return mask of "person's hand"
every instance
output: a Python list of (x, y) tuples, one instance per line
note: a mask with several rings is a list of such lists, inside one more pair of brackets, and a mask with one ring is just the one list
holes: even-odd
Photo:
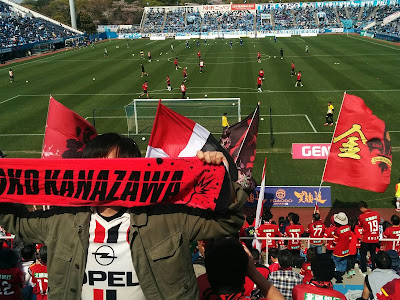
[(248, 256), (249, 259), (248, 260), (247, 274), (248, 274), (250, 278), (257, 270), (256, 268), (254, 259), (249, 249), (243, 244), (242, 245), (245, 251)]
[(196, 154), (200, 161), (204, 162), (208, 164), (217, 165), (221, 165), (219, 164), (224, 163), (227, 168), (229, 168), (229, 165), (227, 160), (223, 154), (223, 153), (216, 151), (210, 151), (204, 152), (199, 150)]

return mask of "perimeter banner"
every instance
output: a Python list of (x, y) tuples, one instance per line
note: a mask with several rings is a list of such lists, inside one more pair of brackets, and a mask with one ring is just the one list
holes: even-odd
[[(331, 207), (331, 186), (322, 186), (320, 192), (318, 192), (320, 186), (266, 186), (264, 196), (264, 207), (314, 207), (317, 202), (319, 207)], [(257, 199), (259, 198), (260, 186), (258, 186), (248, 198), (246, 206), (251, 207), (257, 205)]]
[(210, 209), (216, 211), (225, 211), (230, 203), (230, 183), (224, 165), (207, 165), (196, 157), (174, 159), (170, 158), (82, 159), (56, 159), (52, 160), (34, 159), (0, 159), (0, 202), (62, 206), (119, 206), (130, 207), (145, 206), (157, 204), (183, 204), (193, 208)]

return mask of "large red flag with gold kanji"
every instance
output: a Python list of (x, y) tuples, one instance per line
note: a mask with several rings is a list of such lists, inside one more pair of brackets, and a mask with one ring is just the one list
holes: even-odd
[(47, 120), (42, 152), (42, 158), (50, 159), (65, 158), (78, 158), (82, 157), (83, 149), (90, 140), (97, 136), (97, 131), (91, 124), (82, 117), (73, 111), (63, 105), (50, 96)]
[(378, 192), (384, 192), (389, 184), (390, 180), (392, 162), (392, 158), (390, 136), (383, 121), (374, 115), (371, 110), (367, 107), (362, 99), (353, 95), (345, 94), (340, 114), (331, 145), (330, 152), (323, 177), (323, 181), (345, 185)]

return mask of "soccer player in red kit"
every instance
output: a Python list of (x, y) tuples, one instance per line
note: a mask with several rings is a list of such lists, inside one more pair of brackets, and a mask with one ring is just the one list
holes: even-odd
[(183, 82), (186, 82), (187, 80), (187, 68), (186, 66), (183, 70)]
[(184, 84), (184, 83), (183, 81), (180, 87), (182, 93), (182, 97), (180, 98), (185, 99), (186, 88)]
[(38, 263), (33, 264), (29, 267), (29, 271), (31, 274), (33, 289), (33, 294), (35, 294), (37, 300), (47, 300), (48, 289), (48, 285), (47, 260), (47, 246), (40, 247), (39, 254), (39, 258)]
[[(270, 221), (273, 216), (271, 212), (267, 211), (268, 212), (265, 212), (262, 218), (264, 222), (262, 225), (260, 225), (256, 232), (259, 237), (280, 237), (281, 235), (278, 225), (274, 224), (273, 225)], [(267, 246), (268, 246), (269, 250), (271, 248), (277, 248), (277, 241), (275, 240), (262, 240), (262, 242), (261, 251), (265, 251)]]
[(149, 98), (148, 89), (148, 84), (146, 80), (145, 83), (142, 85), (143, 93), (138, 97), (141, 98), (141, 96), (146, 95), (147, 97), (148, 98)]
[[(307, 226), (307, 230), (306, 230), (309, 234), (311, 238), (322, 238), (324, 235), (325, 230), (325, 226), (322, 222), (320, 218), (320, 214), (319, 213), (315, 213), (314, 215), (313, 213), (313, 223), (312, 223)], [(322, 244), (323, 244), (322, 240), (311, 240), (310, 243), (310, 247), (312, 248), (316, 248), (318, 254), (322, 254)]]
[[(290, 224), (286, 227), (284, 235), (288, 237), (295, 238), (299, 238), (304, 232), (304, 227), (300, 224), (299, 223), (299, 215), (297, 214), (293, 214), (290, 220)], [(301, 245), (300, 240), (289, 240), (288, 243), (287, 248), (293, 255), (298, 256), (300, 255), (300, 247)]]
[(22, 286), (24, 282), (24, 275), (20, 268), (17, 266), (18, 262), (18, 254), (14, 250), (7, 248), (2, 248), (0, 251), (0, 300), (23, 300), (22, 290)]
[(199, 58), (199, 62), (201, 59), (201, 51), (198, 51), (197, 56)]
[(181, 68), (178, 63), (178, 58), (175, 58), (174, 63), (176, 70), (178, 70), (178, 68)]
[(293, 61), (292, 60), (291, 67), (291, 76), (294, 76), (295, 74), (295, 65)]
[(258, 63), (261, 63), (261, 55), (259, 51), (258, 50), (257, 59)]
[(171, 91), (170, 78), (167, 74), (166, 84), (167, 82), (167, 87), (168, 91)]
[(379, 225), (381, 220), (378, 212), (371, 211), (365, 201), (360, 201), (358, 204), (358, 208), (363, 213), (359, 216), (358, 221), (359, 226), (363, 229), (363, 233), (361, 243), (360, 253), (361, 257), (361, 271), (366, 274), (367, 270), (367, 261), (366, 257), (368, 250), (371, 256), (372, 268), (375, 269), (375, 264), (376, 248), (379, 248)]
[(297, 80), (295, 84), (295, 87), (299, 86), (298, 85), (299, 83), (302, 88), (303, 86), (301, 78), (302, 74), (301, 76), (301, 72), (300, 70), (297, 74)]
[(261, 77), (258, 76), (257, 78), (258, 92), (262, 92), (261, 85), (262, 85), (262, 81)]
[(259, 75), (257, 76), (261, 77), (262, 80), (264, 80), (264, 72), (262, 68), (259, 72)]
[(148, 61), (151, 62), (151, 53), (152, 52), (148, 51)]
[[(400, 252), (400, 217), (396, 215), (392, 215), (391, 220), (393, 226), (386, 228), (386, 229), (383, 234), (383, 237), (386, 238), (394, 239), (398, 239), (399, 241), (391, 242), (385, 242), (383, 251), (393, 250), (392, 249), (398, 252)], [(393, 246), (393, 242), (394, 244), (394, 249)]]

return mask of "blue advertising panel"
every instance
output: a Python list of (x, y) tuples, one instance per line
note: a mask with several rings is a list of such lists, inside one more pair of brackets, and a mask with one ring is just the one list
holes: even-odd
[[(319, 186), (265, 186), (264, 203), (264, 207), (314, 207), (317, 201), (319, 207), (331, 207), (331, 186), (325, 186), (321, 187), (321, 190), (318, 194)], [(248, 198), (246, 205), (248, 207), (257, 206), (260, 189), (259, 185)]]

